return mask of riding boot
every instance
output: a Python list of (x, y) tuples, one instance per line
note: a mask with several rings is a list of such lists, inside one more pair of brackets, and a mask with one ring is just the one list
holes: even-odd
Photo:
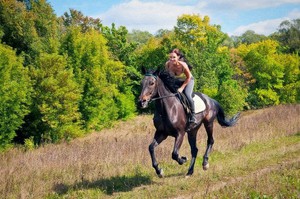
[(195, 123), (196, 123), (195, 113), (192, 109), (192, 111), (190, 115), (189, 122), (190, 124)]
[(194, 129), (195, 124), (196, 126), (196, 121), (195, 114), (194, 110), (191, 110), (191, 111), (188, 124), (186, 130), (186, 131), (190, 131), (193, 127)]

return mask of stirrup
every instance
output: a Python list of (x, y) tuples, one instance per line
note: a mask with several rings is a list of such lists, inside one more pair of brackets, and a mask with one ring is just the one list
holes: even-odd
[(196, 123), (194, 122), (189, 122), (187, 125), (185, 130), (188, 131), (189, 131), (195, 127), (196, 125)]
[(192, 113), (189, 118), (189, 122), (190, 124), (195, 123), (196, 123), (196, 120), (195, 115), (196, 114)]

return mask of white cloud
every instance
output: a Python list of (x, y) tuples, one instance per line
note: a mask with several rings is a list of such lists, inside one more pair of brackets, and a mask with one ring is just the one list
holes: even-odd
[(253, 0), (249, 1), (233, 0), (213, 0), (209, 1), (209, 7), (214, 9), (217, 8), (223, 10), (240, 10), (258, 9), (270, 7), (276, 7), (285, 4), (289, 4), (300, 3), (300, 0), (275, 0), (277, 1), (271, 0)]
[(111, 25), (111, 23), (115, 23), (118, 26), (125, 25), (127, 29), (131, 30), (133, 29), (146, 30), (153, 33), (160, 29), (171, 29), (175, 26), (177, 21), (177, 17), (183, 14), (199, 14), (200, 10), (203, 5), (198, 3), (197, 6), (187, 6), (172, 4), (165, 1), (159, 1), (143, 2), (139, 0), (131, 0), (131, 1), (116, 5), (112, 7), (106, 12), (98, 16), (102, 21), (106, 25)]
[(263, 34), (267, 36), (272, 33), (277, 31), (277, 29), (282, 21), (286, 20), (288, 18), (282, 18), (278, 19), (268, 20), (258, 22), (243, 26), (239, 26), (232, 34), (233, 35), (239, 35), (239, 36), (246, 32), (248, 30), (252, 30), (256, 33), (259, 34)]
[(230, 33), (230, 35), (241, 35), (247, 31), (247, 30), (251, 30), (255, 31), (255, 33), (259, 34), (263, 34), (267, 36), (277, 31), (281, 22), (282, 22), (285, 20), (292, 20), (298, 18), (300, 18), (300, 11), (299, 9), (295, 9), (291, 11), (286, 17), (268, 20), (258, 22), (243, 26), (239, 26), (237, 29), (235, 29), (233, 33)]
[(247, 11), (258, 8), (261, 9), (264, 7), (275, 7), (283, 4), (300, 3), (300, 0), (254, 0), (245, 2), (240, 0), (212, 0), (208, 1), (190, 0), (126, 0), (119, 4), (114, 4), (109, 10), (93, 17), (100, 18), (103, 24), (109, 26), (114, 23), (118, 26), (124, 26), (129, 30), (137, 29), (147, 31), (154, 33), (160, 29), (167, 29), (171, 30), (176, 24), (178, 16), (185, 14), (199, 14), (202, 16), (208, 15), (210, 17), (213, 24), (219, 24), (226, 29), (233, 30), (232, 32), (226, 32), (230, 35), (240, 35), (249, 30), (253, 30), (258, 34), (268, 35), (276, 31), (282, 21), (288, 19), (300, 18), (300, 14), (299, 7), (297, 7), (285, 17), (254, 22), (237, 27), (238, 23), (243, 23), (244, 20), (239, 18), (240, 12)]

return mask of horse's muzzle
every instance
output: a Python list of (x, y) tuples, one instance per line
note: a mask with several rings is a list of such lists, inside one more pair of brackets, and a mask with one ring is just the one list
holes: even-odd
[(141, 98), (138, 102), (139, 107), (145, 109), (143, 108), (147, 108), (149, 103), (149, 100), (141, 100)]

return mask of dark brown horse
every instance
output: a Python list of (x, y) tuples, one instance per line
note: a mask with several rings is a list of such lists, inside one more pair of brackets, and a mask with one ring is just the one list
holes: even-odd
[[(146, 109), (151, 101), (155, 101), (155, 106), (154, 123), (156, 130), (153, 141), (149, 146), (149, 150), (152, 161), (152, 165), (159, 177), (163, 177), (163, 172), (161, 168), (159, 168), (155, 155), (154, 149), (164, 140), (169, 136), (176, 137), (172, 154), (172, 158), (181, 165), (187, 161), (187, 157), (179, 157), (179, 150), (182, 144), (184, 136), (186, 132), (186, 126), (188, 119), (186, 112), (178, 97), (167, 88), (159, 74), (159, 70), (154, 71), (147, 71), (143, 69), (145, 76), (142, 81), (142, 90), (139, 99), (139, 106)], [(214, 143), (213, 134), (213, 121), (217, 118), (219, 124), (224, 127), (228, 127), (232, 126), (237, 122), (239, 114), (237, 114), (229, 120), (225, 119), (224, 112), (218, 102), (201, 93), (193, 93), (199, 96), (204, 102), (206, 106), (205, 110), (196, 114), (196, 125), (191, 129), (187, 131), (189, 144), (191, 149), (191, 155), (192, 157), (188, 171), (187, 176), (193, 175), (194, 170), (194, 166), (198, 151), (196, 143), (197, 132), (203, 122), (208, 137), (206, 150), (203, 159), (202, 165), (204, 170), (208, 169), (209, 166), (208, 161), (209, 154)]]

